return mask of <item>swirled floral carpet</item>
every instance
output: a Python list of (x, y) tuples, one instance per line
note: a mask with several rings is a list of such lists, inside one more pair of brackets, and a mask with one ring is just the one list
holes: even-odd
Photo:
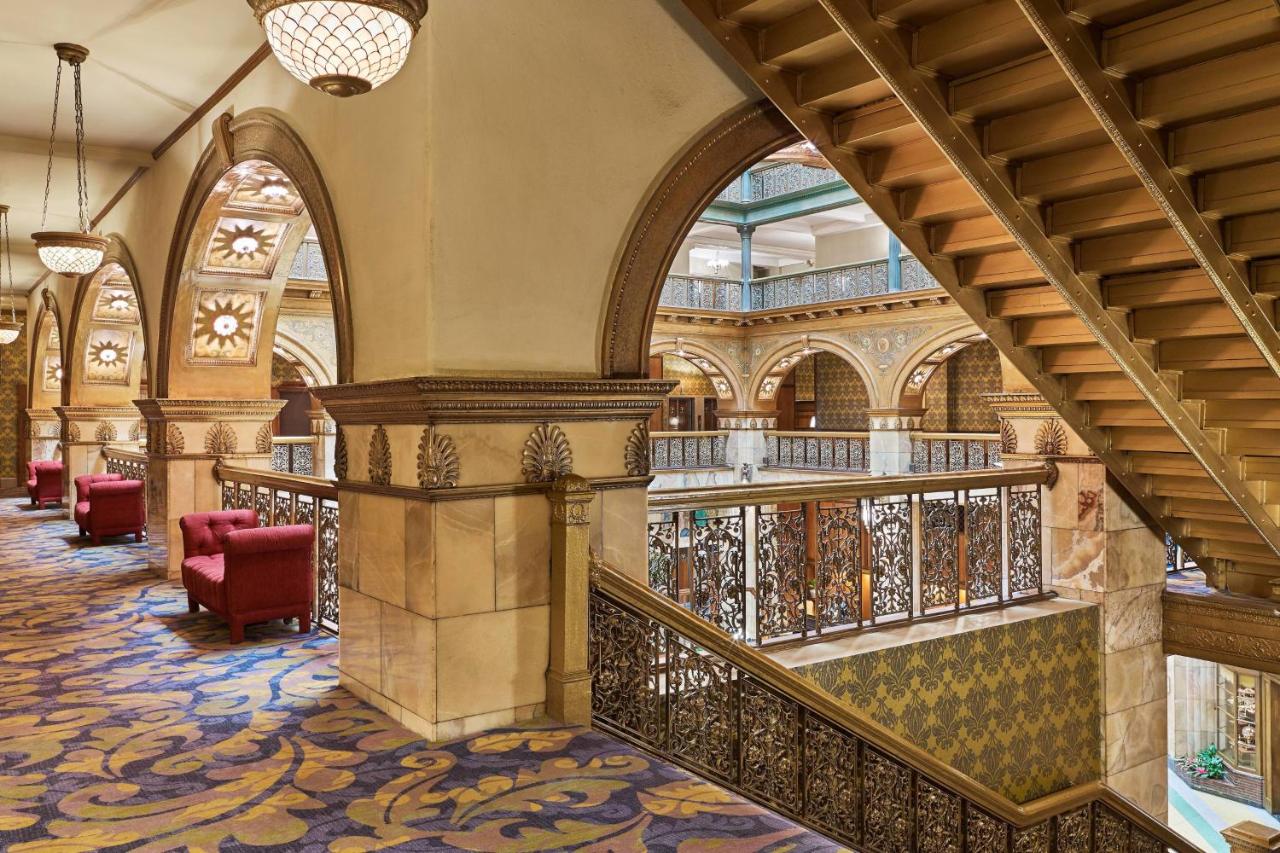
[(249, 629), (244, 646), (226, 646), (226, 629), (208, 612), (189, 616), (181, 588), (146, 572), (144, 547), (126, 543), (90, 548), (75, 543), (75, 528), (56, 511), (36, 511), (10, 499), (0, 503), (0, 849), (9, 851), (174, 850), (207, 851), (265, 849), (308, 851), (434, 850), (515, 851), (565, 850), (800, 851), (833, 849), (831, 842), (668, 765), (595, 733), (553, 724), (502, 729), (462, 740), (429, 745), (337, 685), (336, 640), (316, 633), (302, 638), (279, 623)]

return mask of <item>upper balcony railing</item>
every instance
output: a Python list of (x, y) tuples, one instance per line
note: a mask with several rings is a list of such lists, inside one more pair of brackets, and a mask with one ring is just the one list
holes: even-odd
[(272, 440), (272, 454), (271, 467), (274, 472), (314, 476), (314, 469), (316, 438), (312, 436), (275, 436)]
[(999, 434), (973, 433), (912, 433), (912, 473), (941, 473), (1001, 467), (1001, 442)]
[(313, 240), (306, 240), (301, 243), (295, 256), (288, 279), (302, 281), (328, 281), (328, 276), (320, 243)]
[(146, 453), (114, 447), (104, 447), (102, 452), (106, 465), (106, 473), (119, 473), (127, 480), (147, 480), (148, 460)]
[[(751, 190), (749, 202), (763, 201), (792, 193), (827, 185), (844, 183), (838, 172), (834, 170), (810, 166), (799, 163), (782, 163), (751, 171), (749, 175)], [(735, 180), (716, 197), (718, 202), (744, 203), (741, 180)]]
[(668, 307), (723, 311), (743, 311), (742, 294), (742, 283), (736, 280), (669, 274), (666, 278), (660, 298), (660, 305)]
[(649, 492), (649, 587), (689, 608), (730, 635), (756, 645), (808, 640), (891, 621), (906, 621), (982, 607), (997, 607), (1042, 592), (1041, 486), (1050, 474), (1044, 466), (1022, 463), (1013, 468), (942, 475), (915, 475), (793, 483), (654, 490)]
[(655, 471), (702, 469), (723, 467), (727, 466), (726, 453), (729, 431), (687, 431), (683, 432), (655, 432), (650, 434), (650, 468)]
[(766, 467), (785, 468), (846, 473), (867, 473), (870, 458), (869, 432), (801, 431), (768, 431), (765, 437), (766, 450), (764, 463)]

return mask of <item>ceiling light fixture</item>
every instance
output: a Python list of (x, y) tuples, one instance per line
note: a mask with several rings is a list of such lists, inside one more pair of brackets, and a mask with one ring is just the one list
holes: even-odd
[(9, 206), (0, 204), (0, 258), (4, 263), (7, 270), (7, 288), (9, 303), (9, 318), (5, 319), (3, 313), (4, 279), (0, 277), (0, 345), (9, 345), (18, 339), (22, 326), (17, 321), (13, 283), (11, 249), (8, 218)]
[(248, 0), (278, 61), (294, 77), (327, 94), (344, 97), (367, 93), (393, 77), (405, 63), (414, 37), (427, 10), (427, 0)]
[(73, 277), (89, 274), (97, 270), (101, 264), (107, 247), (108, 240), (91, 233), (88, 212), (87, 170), (84, 149), (84, 127), (81, 82), (81, 66), (88, 56), (88, 50), (82, 46), (61, 42), (54, 46), (58, 57), (44, 201), (41, 228), (45, 227), (48, 214), (48, 203), (52, 179), (54, 150), (63, 61), (73, 68), (76, 136), (77, 197), (79, 232), (42, 231), (32, 234), (40, 259), (49, 270), (58, 274)]

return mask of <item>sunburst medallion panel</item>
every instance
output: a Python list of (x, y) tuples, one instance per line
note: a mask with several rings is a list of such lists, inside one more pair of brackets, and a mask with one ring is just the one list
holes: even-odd
[(303, 209), (303, 201), (295, 185), (282, 171), (266, 163), (258, 162), (251, 168), (242, 170), (234, 174), (235, 185), (230, 191), (225, 205), (227, 209), (251, 212), (266, 212), (293, 215), (301, 213)]
[(140, 322), (140, 316), (137, 299), (128, 280), (106, 282), (99, 288), (92, 312), (92, 320), (100, 322), (109, 322), (129, 324), (136, 324)]
[(129, 369), (135, 336), (133, 331), (94, 327), (89, 330), (88, 345), (85, 357), (85, 382), (97, 384), (129, 384)]
[(273, 273), (285, 237), (290, 227), (289, 223), (229, 217), (220, 217), (208, 244), (202, 271), (209, 274), (233, 274), (269, 278)]
[(263, 291), (254, 291), (219, 289), (199, 289), (194, 298), (193, 329), (189, 349), (191, 362), (196, 364), (253, 365), (256, 361), (259, 330), (265, 295)]
[(60, 357), (56, 355), (46, 355), (43, 360), (42, 373), (42, 387), (44, 391), (60, 391), (63, 374), (63, 370)]

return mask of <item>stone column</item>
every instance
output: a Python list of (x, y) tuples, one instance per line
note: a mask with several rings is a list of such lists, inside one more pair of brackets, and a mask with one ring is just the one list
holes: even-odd
[(27, 409), (29, 428), (28, 432), (29, 450), (27, 458), (33, 461), (47, 461), (61, 458), (61, 450), (60, 441), (62, 433), (61, 419), (53, 409), (33, 409)]
[(210, 400), (146, 399), (135, 401), (147, 424), (148, 470), (147, 474), (148, 562), (153, 573), (160, 577), (179, 578), (183, 553), (179, 520), (186, 513), (221, 510), (221, 488), (213, 473), (219, 459), (238, 466), (269, 469), (271, 461), (271, 423), (285, 403), (281, 400)]
[(318, 407), (308, 411), (310, 421), (311, 433), (314, 439), (313, 462), (314, 476), (333, 480), (334, 445), (336, 438), (336, 427), (323, 408)]
[(766, 431), (777, 427), (777, 411), (727, 411), (717, 412), (717, 427), (729, 431), (726, 450), (726, 462), (733, 470), (733, 482), (740, 482), (744, 476), (754, 479), (756, 470), (767, 463)]
[(590, 482), (576, 475), (568, 475), (556, 481), (548, 494), (551, 510), (550, 660), (546, 676), (547, 690), (546, 708), (549, 716), (567, 723), (589, 726), (591, 719), (591, 676), (588, 666), (588, 599), (590, 512), (594, 496)]
[(1048, 460), (1056, 465), (1056, 480), (1042, 496), (1042, 523), (1047, 586), (1064, 597), (1091, 602), (1099, 606), (1101, 655), (1102, 781), (1161, 820), (1167, 813), (1167, 683), (1162, 642), (1162, 594), (1165, 584), (1165, 552), (1162, 532), (1155, 531), (1131, 508), (1127, 494), (1107, 473), (1103, 465), (1037, 393), (1022, 391), (985, 395), (1000, 417), (1003, 460)]
[(75, 477), (86, 474), (104, 473), (106, 468), (102, 452), (108, 446), (136, 450), (141, 436), (140, 413), (136, 406), (57, 406), (53, 408), (61, 423), (64, 471), (64, 494), (73, 495), (72, 486)]
[(1280, 830), (1252, 821), (1244, 821), (1222, 830), (1221, 834), (1228, 844), (1232, 853), (1275, 853), (1280, 850)]
[(912, 448), (911, 431), (920, 429), (920, 423), (924, 413), (923, 409), (886, 408), (882, 409), (868, 409), (869, 423), (869, 451), (868, 470), (873, 475), (896, 475), (911, 473)]
[[(338, 427), (335, 463), (339, 494), (340, 683), (416, 732), (430, 739), (460, 736), (536, 716), (549, 709), (577, 720), (583, 716), (582, 648), (577, 639), (585, 591), (577, 569), (566, 564), (553, 592), (553, 551), (580, 565), (584, 534), (592, 550), (633, 577), (647, 577), (648, 418), (675, 384), (669, 381), (490, 379), (425, 377), (334, 386), (316, 390)], [(551, 640), (553, 595), (565, 602), (555, 647)], [(567, 514), (553, 550), (553, 504), (563, 503)], [(563, 484), (550, 502), (547, 494), (557, 479)], [(589, 524), (582, 524), (582, 507), (590, 506)]]
[(757, 307), (752, 304), (751, 289), (751, 283), (753, 271), (752, 256), (752, 236), (755, 229), (755, 225), (737, 225), (737, 230), (740, 237), (740, 274), (742, 285), (742, 297), (743, 309), (748, 311), (753, 310)]

